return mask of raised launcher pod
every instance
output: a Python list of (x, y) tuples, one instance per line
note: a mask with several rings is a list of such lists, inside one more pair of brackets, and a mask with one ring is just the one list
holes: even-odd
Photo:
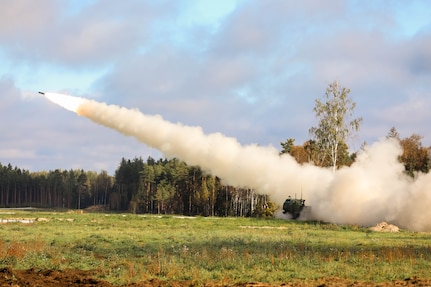
[(307, 206), (305, 206), (305, 200), (301, 198), (302, 199), (292, 199), (290, 195), (285, 201), (283, 205), (283, 214), (289, 213), (292, 217), (292, 219), (297, 219), (301, 214), (301, 212), (309, 213), (311, 207)]

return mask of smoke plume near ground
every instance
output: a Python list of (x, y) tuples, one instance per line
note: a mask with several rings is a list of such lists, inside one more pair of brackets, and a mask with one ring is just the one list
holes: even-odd
[(431, 192), (431, 174), (420, 174), (415, 181), (403, 174), (403, 165), (396, 160), (401, 153), (401, 148), (396, 141), (386, 140), (373, 144), (360, 154), (352, 167), (339, 169), (334, 174), (331, 170), (307, 164), (300, 165), (289, 155), (279, 156), (277, 148), (271, 147), (263, 147), (255, 145), (240, 145), (236, 139), (217, 133), (205, 134), (201, 128), (168, 122), (158, 115), (145, 115), (139, 111), (89, 100), (57, 94), (47, 93), (47, 97), (62, 106), (63, 96), (68, 109), (101, 125), (114, 129), (127, 136), (132, 136), (144, 143), (159, 150), (168, 158), (176, 157), (190, 165), (198, 165), (204, 170), (221, 178), (224, 184), (253, 188), (256, 192), (269, 195), (280, 207), (288, 195), (302, 195), (308, 205), (312, 205), (312, 215), (314, 219), (340, 223), (355, 224), (369, 226), (385, 220), (410, 230), (431, 231)]

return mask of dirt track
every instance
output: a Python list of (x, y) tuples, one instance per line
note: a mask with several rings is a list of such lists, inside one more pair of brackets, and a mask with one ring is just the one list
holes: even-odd
[[(111, 287), (115, 286), (108, 282), (98, 279), (92, 278), (93, 272), (78, 270), (66, 270), (62, 271), (52, 270), (47, 270), (41, 271), (36, 269), (22, 270), (12, 270), (9, 268), (0, 269), (0, 287), (7, 286), (19, 287), (23, 286), (58, 287), (69, 286), (90, 287)], [(427, 279), (409, 278), (404, 280), (381, 283), (355, 282), (337, 278), (325, 278), (306, 283), (298, 281), (292, 282), (287, 282), (278, 286), (293, 287), (308, 287), (315, 286), (324, 287), (347, 286), (359, 286), (363, 287), (374, 286), (382, 287), (387, 286), (431, 286), (431, 279)], [(187, 281), (172, 281), (164, 282), (156, 280), (152, 280), (143, 282), (126, 284), (125, 287), (147, 287), (170, 286), (177, 287), (194, 286), (221, 287), (222, 285), (214, 283), (208, 283), (204, 284)], [(236, 287), (270, 287), (275, 286), (264, 283), (240, 283), (233, 286)]]

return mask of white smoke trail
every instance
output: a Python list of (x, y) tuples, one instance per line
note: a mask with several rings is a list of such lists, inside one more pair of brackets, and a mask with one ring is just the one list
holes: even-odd
[(279, 156), (275, 147), (262, 147), (255, 145), (241, 146), (235, 138), (226, 137), (219, 133), (204, 134), (200, 127), (185, 126), (179, 123), (175, 124), (164, 120), (161, 116), (153, 116), (145, 115), (138, 111), (94, 101), (57, 94), (47, 93), (47, 97), (62, 105), (63, 97), (69, 109), (101, 125), (112, 128), (125, 135), (134, 137), (145, 144), (158, 149), (167, 157), (176, 157), (192, 165), (198, 165), (203, 169), (221, 178), (225, 184), (252, 188), (260, 193), (269, 195), (280, 207), (287, 196), (301, 193), (311, 206), (314, 218), (339, 223), (346, 223), (362, 225), (372, 225), (384, 220), (397, 224), (404, 228), (414, 230), (431, 230), (431, 204), (431, 195), (429, 191), (431, 186), (431, 174), (419, 176), (415, 182), (404, 175), (402, 165), (396, 160), (402, 151), (396, 141), (382, 141), (371, 146), (359, 155), (356, 162), (349, 168), (342, 168), (336, 172), (306, 164), (301, 166), (289, 155)]

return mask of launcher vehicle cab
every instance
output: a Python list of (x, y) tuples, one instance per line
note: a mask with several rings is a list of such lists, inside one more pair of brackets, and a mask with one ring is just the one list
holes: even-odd
[(305, 206), (305, 200), (301, 198), (302, 199), (292, 199), (290, 195), (285, 201), (283, 205), (283, 214), (285, 214), (287, 213), (291, 215), (292, 219), (297, 219), (300, 215)]

